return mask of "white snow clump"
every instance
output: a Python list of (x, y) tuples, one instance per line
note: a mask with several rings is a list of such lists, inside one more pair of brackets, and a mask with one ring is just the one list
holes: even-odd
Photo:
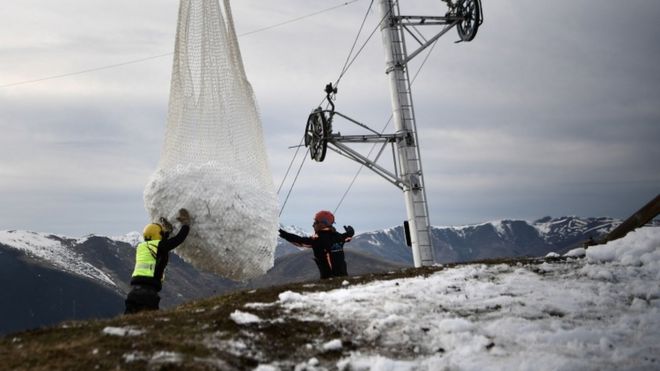
[(238, 310), (236, 310), (230, 314), (230, 319), (231, 319), (236, 323), (240, 325), (244, 324), (248, 324), (257, 323), (261, 322), (261, 319), (257, 316), (253, 314), (247, 312), (243, 312)]
[(277, 220), (277, 201), (271, 190), (258, 188), (247, 174), (240, 174), (238, 170), (211, 161), (200, 165), (190, 164), (166, 170), (160, 169), (153, 174), (144, 191), (145, 207), (154, 221), (165, 216), (169, 221), (174, 221), (179, 209), (186, 208), (192, 217), (190, 233), (184, 243), (174, 250), (182, 258), (199, 269), (209, 271), (234, 280), (246, 280), (263, 274), (273, 266), (278, 227)]
[(118, 336), (122, 337), (127, 336), (138, 336), (143, 334), (146, 332), (143, 330), (141, 330), (130, 327), (112, 327), (108, 326), (103, 329), (102, 333), (106, 335)]

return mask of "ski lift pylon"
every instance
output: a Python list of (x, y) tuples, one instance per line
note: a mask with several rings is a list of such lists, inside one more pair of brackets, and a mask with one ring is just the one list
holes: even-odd
[[(328, 147), (339, 154), (365, 166), (402, 190), (404, 194), (414, 266), (418, 267), (433, 264), (435, 260), (431, 237), (428, 206), (422, 172), (421, 155), (418, 143), (416, 125), (413, 111), (411, 87), (407, 70), (409, 62), (455, 26), (461, 41), (472, 41), (475, 37), (479, 27), (483, 22), (481, 0), (442, 0), (450, 9), (442, 16), (401, 15), (398, 2), (394, 0), (378, 0), (382, 21), (381, 33), (386, 53), (386, 71), (390, 85), (392, 109), (392, 115), (397, 131), (393, 134), (382, 134), (335, 110), (333, 96), (338, 90), (330, 84), (326, 85), (325, 91), (330, 110), (319, 107), (315, 108), (308, 117), (305, 131), (304, 144), (308, 148), (312, 159), (320, 163), (324, 160)], [(357, 135), (344, 135), (332, 132), (333, 116), (338, 116), (370, 131), (373, 134)], [(381, 143), (382, 145), (375, 158), (371, 159), (346, 145), (348, 143)], [(393, 170), (380, 166), (377, 162), (388, 143), (393, 147)], [(444, 26), (435, 35), (427, 39), (417, 28), (423, 26)], [(406, 49), (406, 34), (420, 45), (409, 54)]]

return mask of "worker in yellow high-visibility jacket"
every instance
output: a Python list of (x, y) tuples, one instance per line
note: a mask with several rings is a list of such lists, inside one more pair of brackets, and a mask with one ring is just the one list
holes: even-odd
[(158, 294), (161, 290), (164, 271), (169, 259), (169, 252), (181, 244), (189, 234), (191, 218), (186, 209), (180, 209), (176, 219), (183, 225), (176, 236), (168, 238), (173, 226), (166, 219), (161, 218), (159, 223), (149, 223), (143, 230), (144, 241), (136, 246), (136, 259), (131, 281), (131, 289), (125, 301), (125, 314), (134, 313), (146, 310), (158, 310), (160, 299)]

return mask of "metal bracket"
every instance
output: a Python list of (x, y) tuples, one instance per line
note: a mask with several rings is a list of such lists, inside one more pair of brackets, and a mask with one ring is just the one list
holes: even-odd
[[(359, 163), (368, 168), (402, 190), (406, 188), (410, 188), (410, 183), (408, 180), (400, 178), (400, 177), (379, 165), (375, 162), (364, 156), (358, 152), (338, 141), (333, 140), (328, 143), (333, 145), (328, 147), (328, 148), (343, 156)], [(376, 157), (376, 161), (383, 152), (384, 146), (383, 146)]]
[[(421, 46), (406, 57), (399, 65), (406, 66), (411, 60), (455, 26), (457, 27), (460, 40), (457, 42), (466, 41), (471, 41), (475, 36), (479, 27), (483, 22), (483, 14), (481, 4), (481, 0), (462, 0), (450, 1), (444, 0), (447, 4), (449, 11), (443, 16), (428, 16), (400, 15), (391, 17), (391, 26), (399, 26), (414, 38)], [(434, 36), (427, 40), (423, 36), (414, 26), (447, 26)], [(420, 40), (409, 28), (415, 29), (423, 40)]]

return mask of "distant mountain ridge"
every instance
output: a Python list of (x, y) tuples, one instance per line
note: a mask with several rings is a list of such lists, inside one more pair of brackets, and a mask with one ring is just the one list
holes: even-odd
[[(0, 290), (7, 299), (0, 308), (0, 335), (14, 331), (57, 323), (63, 320), (111, 317), (123, 312), (125, 296), (129, 289), (129, 283), (134, 263), (135, 247), (126, 242), (99, 236), (89, 236), (77, 239), (43, 233), (24, 231), (0, 231)], [(161, 293), (161, 307), (170, 307), (192, 299), (221, 294), (236, 287), (236, 282), (199, 271), (177, 256), (172, 254), (166, 274), (168, 282)]]
[[(0, 335), (13, 331), (56, 323), (63, 320), (92, 318), (112, 316), (123, 312), (123, 300), (128, 289), (134, 262), (134, 248), (141, 238), (136, 231), (120, 237), (87, 236), (82, 238), (72, 238), (50, 234), (25, 231), (0, 231), (0, 290), (12, 298), (0, 308)], [(462, 262), (492, 258), (528, 256), (543, 256), (550, 252), (563, 253), (590, 238), (599, 238), (617, 226), (621, 221), (612, 218), (546, 217), (533, 222), (517, 220), (505, 220), (458, 227), (432, 227), (432, 238), (437, 263)], [(192, 299), (222, 294), (237, 289), (317, 279), (318, 273), (310, 250), (297, 248), (279, 239), (275, 254), (275, 266), (265, 275), (247, 283), (240, 283), (200, 271), (172, 253), (166, 273), (166, 283), (161, 294), (161, 307), (170, 307)], [(402, 227), (362, 233), (357, 234), (351, 243), (345, 245), (349, 274), (356, 275), (389, 271), (412, 265), (412, 251), (406, 244)], [(306, 234), (298, 227), (284, 227), (298, 234)]]
[[(603, 236), (620, 224), (620, 220), (606, 217), (592, 218), (584, 218), (572, 216), (557, 218), (546, 217), (532, 222), (520, 220), (506, 220), (494, 221), (473, 225), (454, 227), (432, 227), (431, 233), (435, 256), (438, 263), (464, 262), (485, 259), (507, 257), (543, 256), (550, 252), (562, 254), (591, 238), (595, 239)], [(412, 251), (406, 244), (403, 227), (396, 227), (383, 230), (359, 234), (344, 248), (370, 253), (390, 261), (412, 264)]]

